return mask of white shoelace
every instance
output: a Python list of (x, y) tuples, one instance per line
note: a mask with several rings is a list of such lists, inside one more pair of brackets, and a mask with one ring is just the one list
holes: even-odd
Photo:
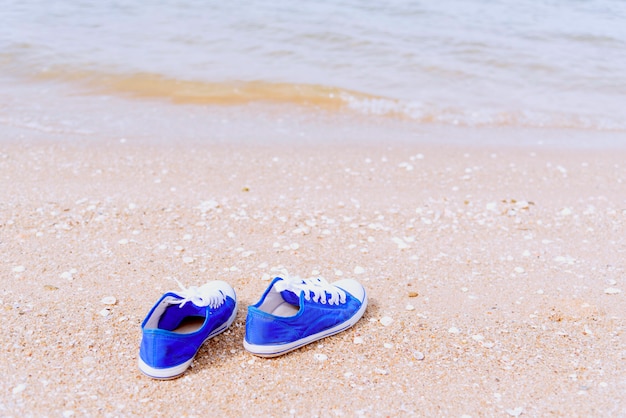
[[(304, 291), (305, 300), (311, 300), (311, 291), (313, 294), (313, 301), (324, 304), (329, 303), (338, 305), (346, 302), (346, 295), (343, 290), (329, 283), (324, 278), (304, 279), (294, 277), (284, 279), (275, 284), (275, 289), (280, 292), (286, 290), (290, 291), (297, 295), (299, 295), (301, 291)], [(330, 294), (330, 298), (327, 299), (327, 294)]]
[(216, 309), (224, 303), (225, 299), (225, 295), (220, 290), (215, 282), (209, 282), (199, 287), (195, 286), (185, 287), (175, 277), (174, 279), (182, 290), (174, 292), (184, 299), (172, 302), (172, 304), (179, 304), (181, 309), (187, 302), (192, 302), (195, 306), (202, 307), (209, 306), (214, 309)]

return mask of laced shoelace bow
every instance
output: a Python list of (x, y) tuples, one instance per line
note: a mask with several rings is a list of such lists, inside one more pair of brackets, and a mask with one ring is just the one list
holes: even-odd
[(214, 309), (215, 309), (222, 305), (225, 300), (225, 296), (217, 286), (215, 283), (211, 282), (205, 284), (199, 287), (195, 286), (185, 287), (175, 278), (173, 278), (177, 283), (182, 291), (175, 292), (184, 299), (172, 302), (172, 304), (178, 304), (181, 309), (188, 301), (199, 307), (204, 307), (209, 306)]
[[(302, 291), (304, 292), (304, 297), (307, 301), (311, 300), (311, 293), (313, 293), (312, 301), (324, 304), (334, 304), (338, 305), (346, 302), (346, 295), (344, 291), (329, 283), (323, 278), (308, 279), (294, 278), (287, 278), (276, 283), (275, 288), (280, 292), (286, 290), (290, 291), (297, 295)], [(330, 298), (326, 297), (330, 294)]]

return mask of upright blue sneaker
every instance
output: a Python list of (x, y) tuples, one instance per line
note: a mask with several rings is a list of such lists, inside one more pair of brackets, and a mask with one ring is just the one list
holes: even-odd
[(230, 285), (222, 281), (212, 281), (200, 287), (193, 286), (186, 288), (179, 284), (182, 290), (169, 292), (163, 295), (153, 307), (142, 324), (142, 338), (138, 363), (140, 371), (150, 377), (158, 379), (169, 379), (181, 375), (190, 365), (198, 350), (204, 342), (226, 330), (235, 319), (237, 310), (236, 294)]
[(325, 337), (344, 331), (356, 323), (364, 314), (367, 304), (367, 298), (365, 290), (359, 282), (351, 279), (344, 279), (331, 284), (322, 278), (315, 279), (285, 278), (276, 277), (266, 290), (258, 303), (248, 307), (244, 347), (248, 351), (258, 356), (267, 357), (278, 356)]

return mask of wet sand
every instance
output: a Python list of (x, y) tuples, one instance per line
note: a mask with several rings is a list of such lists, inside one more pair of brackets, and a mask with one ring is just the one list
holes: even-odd
[[(18, 141), (7, 139), (0, 149), (0, 281), (1, 343), (0, 416), (426, 416), (626, 416), (626, 162), (624, 151), (568, 151), (542, 148), (444, 147), (402, 144), (248, 145), (205, 143), (181, 145), (128, 140)], [(321, 275), (330, 281), (351, 277), (364, 283), (371, 302), (362, 320), (347, 331), (272, 360), (253, 357), (242, 348), (246, 306), (257, 301), (271, 277), (286, 273), (302, 276)], [(240, 311), (231, 329), (203, 346), (190, 369), (179, 379), (158, 382), (142, 375), (137, 367), (141, 320), (161, 294), (177, 287), (173, 278), (192, 286), (214, 279), (227, 280), (237, 291)]]

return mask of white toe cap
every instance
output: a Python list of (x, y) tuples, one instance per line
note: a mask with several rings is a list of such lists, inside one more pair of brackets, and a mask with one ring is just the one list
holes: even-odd
[(364, 287), (357, 281), (353, 279), (342, 279), (332, 284), (346, 291), (356, 298), (362, 303), (366, 295)]
[(226, 296), (230, 296), (232, 299), (236, 301), (236, 295), (234, 290), (231, 285), (224, 281), (218, 280), (214, 280), (213, 285), (217, 288)]

